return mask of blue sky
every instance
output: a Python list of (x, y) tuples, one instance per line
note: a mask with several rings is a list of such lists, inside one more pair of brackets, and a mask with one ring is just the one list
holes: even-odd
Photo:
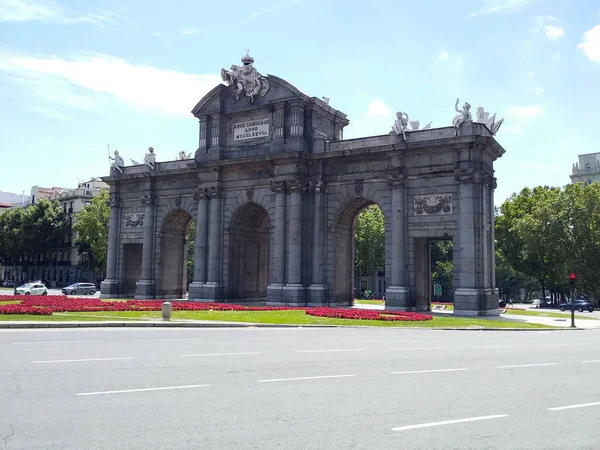
[(496, 164), (496, 204), (525, 186), (566, 184), (578, 154), (600, 151), (596, 126), (600, 101), (600, 3), (596, 0), (421, 0), (371, 0), (367, 2), (328, 0), (181, 1), (128, 0), (66, 1), (0, 0), (0, 190), (29, 193), (31, 185), (75, 187), (78, 181), (108, 174), (107, 144), (120, 150), (126, 161), (142, 159), (148, 145), (155, 147), (158, 161), (174, 159), (180, 150), (194, 151), (197, 146), (197, 123), (190, 112), (203, 95), (220, 82), (220, 69), (237, 63), (248, 48), (254, 57), (257, 71), (282, 77), (310, 95), (330, 97), (332, 106), (345, 112), (351, 121), (344, 134), (348, 138), (388, 133), (396, 110), (408, 111), (410, 118), (437, 126), (450, 126), (457, 97), (507, 119), (496, 137), (507, 152)]

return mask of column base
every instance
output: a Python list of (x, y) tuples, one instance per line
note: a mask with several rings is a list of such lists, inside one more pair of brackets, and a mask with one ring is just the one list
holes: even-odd
[(120, 282), (115, 279), (106, 279), (101, 282), (100, 294), (100, 298), (118, 298), (120, 294), (119, 295), (120, 289)]
[(305, 298), (306, 288), (301, 284), (289, 284), (282, 287), (282, 299), (284, 303), (290, 306), (306, 306), (306, 302)]
[(311, 284), (307, 289), (307, 294), (308, 298), (307, 305), (313, 307), (326, 306), (327, 294), (327, 287), (322, 284)]
[(410, 293), (408, 288), (404, 286), (388, 286), (386, 290), (385, 308), (390, 310), (413, 311), (416, 309), (411, 304)]
[(278, 306), (284, 304), (282, 291), (284, 286), (284, 284), (277, 283), (273, 283), (267, 286), (267, 298), (266, 305), (271, 306)]
[(223, 286), (221, 282), (205, 282), (202, 288), (202, 298), (206, 300), (211, 300), (216, 301), (222, 299)]
[(155, 284), (154, 280), (141, 280), (136, 283), (136, 290), (134, 298), (135, 300), (139, 300), (154, 299), (155, 297)]
[(455, 290), (454, 299), (454, 315), (461, 316), (494, 316), (500, 314), (499, 305), (498, 293), (496, 289), (481, 289), (459, 288)]
[(203, 282), (193, 282), (189, 285), (188, 290), (188, 300), (192, 301), (195, 300), (201, 300), (202, 298), (203, 290), (205, 283)]

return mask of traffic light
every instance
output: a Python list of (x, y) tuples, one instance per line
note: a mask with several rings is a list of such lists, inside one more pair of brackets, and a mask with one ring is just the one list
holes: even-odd
[(571, 273), (569, 277), (570, 288), (571, 287), (572, 289), (575, 285), (576, 275), (573, 273)]

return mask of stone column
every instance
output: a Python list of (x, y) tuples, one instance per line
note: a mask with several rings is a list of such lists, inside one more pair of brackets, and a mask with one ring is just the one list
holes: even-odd
[[(120, 217), (118, 204), (115, 198), (112, 197), (107, 200), (107, 204), (110, 208), (107, 257), (106, 279), (101, 282), (101, 298), (115, 298), (119, 296), (120, 281), (118, 277), (119, 235), (119, 227)], [(55, 278), (58, 282), (58, 271), (57, 269)]]
[(199, 150), (201, 150), (205, 152), (207, 148), (207, 119), (208, 118), (204, 117), (199, 120)]
[[(455, 279), (458, 281), (454, 297), (454, 314), (464, 316), (491, 315), (499, 315), (498, 296), (493, 293), (491, 287), (484, 285), (486, 267), (492, 259), (494, 252), (493, 244), (489, 239), (485, 239), (485, 232), (484, 209), (485, 205), (483, 188), (484, 174), (471, 168), (460, 168), (455, 171), (455, 178), (459, 185), (459, 204), (457, 216), (458, 222), (458, 246), (454, 245), (454, 263)], [(488, 258), (487, 264), (484, 264), (484, 258)]]
[(290, 108), (288, 120), (289, 122), (289, 133), (290, 137), (299, 136), (303, 136), (304, 130), (304, 112), (303, 108), (301, 104), (293, 104)]
[(309, 306), (317, 306), (326, 304), (326, 287), (324, 283), (325, 275), (323, 232), (323, 198), (326, 191), (326, 188), (321, 175), (318, 175), (316, 183), (314, 187), (314, 215), (313, 234), (312, 257), (312, 283), (308, 288), (309, 302)]
[(391, 245), (391, 251), (390, 255), (391, 259), (391, 285), (386, 288), (386, 308), (390, 309), (409, 310), (414, 309), (409, 297), (409, 290), (407, 286), (407, 239), (406, 230), (407, 214), (405, 200), (404, 176), (399, 170), (395, 173), (387, 177), (387, 183), (390, 187), (392, 192), (391, 225), (390, 229)]
[(189, 300), (198, 300), (202, 299), (202, 289), (207, 279), (207, 253), (208, 231), (208, 194), (207, 189), (195, 189), (193, 196), (194, 200), (198, 202), (198, 206), (196, 222), (196, 234), (194, 246), (194, 272), (193, 281), (189, 287)]
[(154, 298), (154, 290), (155, 286), (154, 273), (154, 243), (155, 239), (154, 200), (150, 195), (146, 195), (141, 198), (141, 203), (145, 206), (144, 219), (144, 227), (142, 257), (142, 264), (141, 279), (136, 284), (136, 288), (135, 299), (149, 299)]
[(285, 284), (286, 262), (286, 191), (285, 182), (277, 182), (271, 181), (271, 189), (275, 194), (275, 208), (274, 239), (273, 257), (271, 271), (271, 282), (267, 289), (267, 304), (279, 304), (283, 302), (282, 295), (282, 289)]
[(303, 186), (299, 179), (287, 184), (288, 192), (288, 218), (289, 222), (288, 227), (287, 251), (288, 255), (287, 268), (287, 282), (283, 289), (284, 302), (293, 305), (304, 305), (305, 301), (304, 297), (305, 289), (302, 283), (302, 196)]
[(273, 123), (273, 141), (284, 141), (284, 103), (279, 103), (281, 104), (276, 105), (276, 108), (274, 112)]
[(222, 293), (222, 282), (221, 278), (222, 268), (222, 236), (223, 232), (222, 223), (222, 207), (221, 190), (219, 186), (211, 186), (207, 191), (210, 198), (209, 233), (208, 256), (208, 268), (207, 281), (204, 285), (203, 292), (204, 299), (215, 300), (221, 299)]

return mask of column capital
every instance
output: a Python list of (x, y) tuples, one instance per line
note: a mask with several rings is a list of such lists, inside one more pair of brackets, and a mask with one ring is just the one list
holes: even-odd
[(307, 188), (307, 184), (303, 182), (302, 178), (298, 175), (296, 175), (294, 179), (294, 180), (286, 182), (287, 191), (290, 193), (299, 193), (306, 192)]
[(151, 195), (143, 195), (140, 200), (142, 204), (142, 205), (149, 206), (153, 205), (155, 201), (154, 200)]
[(275, 193), (285, 193), (286, 191), (286, 185), (285, 181), (270, 181), (270, 190)]
[(211, 198), (220, 198), (222, 193), (222, 190), (220, 186), (218, 185), (214, 185), (207, 189), (208, 196)]
[(395, 172), (387, 176), (387, 185), (394, 188), (395, 187), (403, 187), (405, 183), (405, 177), (401, 170), (396, 170)]
[(193, 198), (195, 201), (199, 201), (201, 199), (207, 199), (208, 197), (208, 192), (206, 188), (198, 188), (194, 190), (193, 194)]
[(118, 207), (118, 203), (115, 197), (111, 197), (106, 200), (106, 205), (110, 207), (110, 208), (114, 208)]

